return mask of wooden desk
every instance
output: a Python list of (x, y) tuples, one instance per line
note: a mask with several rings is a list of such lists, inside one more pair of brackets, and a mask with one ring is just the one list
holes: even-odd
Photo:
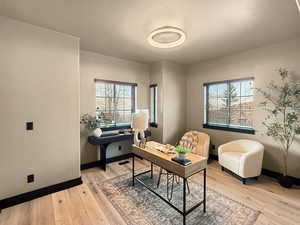
[[(206, 175), (207, 159), (198, 155), (192, 153), (188, 154), (188, 159), (192, 160), (192, 164), (185, 166), (171, 160), (175, 156), (168, 154), (158, 151), (155, 147), (162, 144), (150, 141), (152, 142), (147, 142), (146, 148), (143, 148), (133, 145), (132, 150), (133, 154), (132, 165), (132, 184), (134, 187), (135, 181), (137, 181), (173, 208), (183, 216), (183, 224), (186, 225), (186, 216), (191, 212), (198, 207), (203, 204), (203, 211), (206, 212)], [(149, 187), (141, 180), (137, 177), (143, 174), (150, 172), (151, 174), (151, 179), (153, 176), (153, 164), (161, 167), (168, 171), (173, 173), (177, 175), (183, 179), (183, 210), (179, 209), (166, 199), (150, 187)], [(186, 188), (187, 178), (202, 171), (203, 171), (204, 175), (203, 188), (203, 200), (195, 205), (189, 209), (186, 209)], [(151, 162), (151, 169), (147, 171), (143, 172), (139, 174), (135, 174), (134, 163), (134, 156), (140, 156), (146, 160)]]

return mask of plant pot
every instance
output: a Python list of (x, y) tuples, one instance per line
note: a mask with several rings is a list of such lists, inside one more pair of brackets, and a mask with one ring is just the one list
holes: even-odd
[(279, 184), (283, 187), (287, 188), (291, 188), (293, 185), (293, 181), (290, 177), (286, 176), (283, 176), (283, 175), (279, 177)]
[(178, 153), (178, 158), (181, 160), (185, 160), (186, 158), (186, 153)]

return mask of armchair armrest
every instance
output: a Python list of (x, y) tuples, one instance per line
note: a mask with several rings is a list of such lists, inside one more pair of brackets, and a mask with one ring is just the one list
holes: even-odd
[(261, 174), (263, 158), (264, 150), (263, 145), (262, 148), (259, 148), (252, 151), (245, 152), (241, 158), (240, 163), (239, 171), (241, 175), (241, 176), (246, 178), (249, 177), (253, 177), (258, 176)]

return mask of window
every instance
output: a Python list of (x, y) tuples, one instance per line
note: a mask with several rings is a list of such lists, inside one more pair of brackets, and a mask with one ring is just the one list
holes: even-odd
[(135, 100), (136, 84), (119, 82), (100, 80), (95, 80), (96, 84), (96, 110), (97, 114), (101, 119), (103, 123), (102, 129), (108, 128), (130, 127), (132, 115), (135, 111)]
[(156, 127), (158, 126), (157, 121), (157, 84), (152, 84), (154, 85), (150, 85), (150, 99), (151, 97), (150, 104), (150, 126), (152, 127)]
[(237, 80), (233, 80), (211, 83), (204, 84), (204, 97), (205, 95), (204, 103), (205, 101), (204, 123), (203, 127), (206, 128), (218, 129), (245, 133), (249, 133), (254, 134), (253, 125), (253, 113), (254, 109), (253, 100), (253, 78), (247, 78), (245, 79)]

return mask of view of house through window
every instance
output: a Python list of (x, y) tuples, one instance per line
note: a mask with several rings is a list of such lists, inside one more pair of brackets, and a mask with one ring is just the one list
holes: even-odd
[(251, 129), (253, 126), (253, 113), (254, 109), (253, 100), (253, 77), (248, 79), (227, 81), (214, 83), (209, 83), (204, 85), (205, 99), (205, 124), (215, 126), (227, 127), (243, 129)]
[(103, 127), (116, 127), (121, 126), (130, 125), (132, 116), (135, 110), (135, 90), (136, 84), (131, 84), (115, 82), (100, 81), (96, 81), (96, 110), (98, 115), (103, 122)]
[(159, 126), (157, 124), (157, 84), (153, 84), (151, 85), (150, 86), (150, 99), (150, 126), (155, 127)]

